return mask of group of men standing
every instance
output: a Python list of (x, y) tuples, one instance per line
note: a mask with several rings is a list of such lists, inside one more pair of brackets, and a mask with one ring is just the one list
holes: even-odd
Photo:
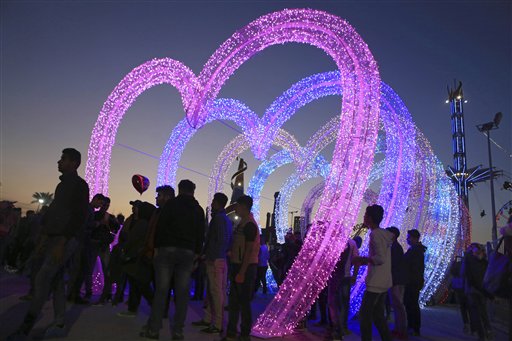
[[(140, 336), (157, 340), (168, 305), (169, 289), (174, 291), (175, 312), (171, 328), (172, 340), (184, 340), (183, 330), (188, 308), (190, 275), (201, 258), (206, 262), (208, 281), (207, 301), (204, 318), (199, 322), (206, 325), (205, 333), (220, 333), (223, 329), (224, 304), (229, 264), (231, 285), (229, 296), (229, 319), (224, 340), (234, 340), (237, 336), (238, 322), (241, 316), (241, 340), (248, 340), (252, 322), (250, 302), (253, 296), (256, 278), (260, 245), (260, 232), (251, 212), (253, 198), (241, 195), (234, 210), (241, 221), (234, 230), (225, 210), (228, 199), (223, 193), (216, 193), (211, 204), (212, 216), (205, 239), (205, 212), (194, 197), (195, 185), (191, 180), (182, 180), (178, 186), (178, 195), (174, 198), (174, 190), (169, 186), (158, 187), (156, 202), (158, 209), (144, 210), (154, 205), (147, 203), (133, 203), (135, 213), (126, 222), (130, 235), (123, 242), (125, 246), (120, 251), (126, 264), (143, 264), (149, 260), (154, 280), (154, 293), (146, 295), (149, 281), (143, 280), (133, 272), (127, 271), (130, 287), (129, 309), (139, 303), (130, 304), (133, 288), (140, 299), (140, 294), (144, 295), (151, 306), (151, 313), (147, 323), (142, 329)], [(73, 148), (65, 148), (58, 163), (58, 168), (62, 175), (55, 191), (55, 198), (43, 220), (39, 249), (41, 266), (35, 275), (35, 285), (29, 309), (21, 325), (7, 340), (25, 340), (33, 327), (48, 296), (52, 293), (54, 304), (54, 321), (45, 331), (44, 337), (65, 336), (64, 318), (66, 295), (64, 272), (68, 263), (72, 260), (78, 270), (71, 272), (68, 288), (69, 299), (78, 304), (92, 295), (91, 277), (92, 271), (88, 259), (100, 257), (104, 278), (103, 292), (98, 303), (102, 304), (111, 299), (112, 281), (110, 275), (110, 245), (117, 230), (110, 214), (106, 212), (110, 201), (101, 194), (95, 195), (89, 204), (89, 189), (87, 183), (76, 173), (81, 161), (81, 154)], [(86, 295), (83, 299), (79, 293), (85, 283)], [(145, 224), (134, 224), (135, 221), (145, 220)]]
[[(358, 265), (368, 265), (366, 280), (366, 288), (359, 313), (360, 317), (361, 340), (366, 341), (372, 340), (372, 322), (376, 327), (383, 341), (393, 340), (391, 335), (398, 339), (408, 339), (407, 330), (411, 329), (414, 336), (420, 336), (421, 320), (419, 301), (420, 292), (424, 284), (424, 255), (426, 248), (420, 241), (420, 234), (417, 229), (408, 230), (407, 243), (411, 246), (405, 254), (397, 240), (400, 234), (396, 226), (385, 229), (380, 228), (380, 224), (383, 219), (384, 211), (380, 205), (372, 205), (367, 207), (364, 217), (364, 225), (370, 229), (369, 252), (368, 257), (359, 257), (353, 262)], [(395, 330), (391, 333), (387, 324), (385, 306), (388, 293), (391, 299), (391, 303), (394, 309), (395, 319)]]
[[(126, 246), (121, 250), (126, 263), (150, 265), (150, 275), (141, 281), (134, 272), (127, 271), (130, 287), (129, 309), (136, 309), (142, 293), (151, 306), (151, 313), (147, 323), (140, 332), (140, 336), (150, 339), (158, 339), (163, 317), (167, 315), (170, 288), (174, 291), (175, 312), (171, 326), (172, 340), (182, 340), (189, 298), (189, 284), (191, 275), (200, 260), (205, 260), (208, 283), (204, 317), (193, 325), (205, 327), (202, 332), (223, 333), (225, 296), (228, 276), (230, 281), (227, 328), (222, 341), (250, 340), (252, 321), (251, 305), (257, 277), (260, 246), (260, 231), (251, 211), (254, 200), (245, 194), (237, 199), (235, 209), (240, 223), (234, 228), (225, 211), (228, 198), (224, 193), (215, 193), (211, 205), (211, 218), (207, 231), (204, 211), (194, 197), (195, 185), (191, 180), (182, 180), (178, 186), (178, 195), (174, 198), (174, 190), (169, 185), (157, 188), (156, 208), (148, 203), (133, 203), (137, 215), (128, 219), (126, 223), (135, 233), (125, 241)], [(34, 291), (29, 310), (19, 328), (7, 340), (24, 340), (32, 329), (49, 294), (53, 292), (54, 310), (54, 321), (44, 333), (48, 337), (64, 335), (65, 290), (64, 271), (67, 263), (75, 255), (80, 270), (72, 274), (68, 291), (73, 301), (80, 300), (80, 289), (85, 281), (86, 297), (91, 295), (91, 257), (84, 252), (92, 249), (93, 259), (100, 257), (104, 274), (104, 287), (99, 304), (111, 298), (112, 283), (109, 269), (111, 236), (119, 227), (107, 211), (110, 200), (98, 193), (89, 204), (89, 189), (87, 183), (76, 173), (81, 161), (81, 154), (73, 148), (65, 148), (58, 163), (58, 168), (62, 175), (55, 191), (55, 197), (43, 219), (42, 236), (38, 247), (41, 265), (35, 276)], [(378, 204), (366, 208), (364, 223), (370, 230), (369, 257), (359, 257), (356, 244), (350, 240), (338, 263), (329, 285), (329, 306), (337, 337), (342, 338), (346, 328), (351, 285), (354, 281), (359, 266), (368, 265), (366, 288), (360, 310), (361, 339), (372, 340), (372, 323), (376, 325), (382, 340), (391, 340), (384, 309), (386, 297), (389, 290), (395, 313), (395, 336), (401, 339), (407, 338), (406, 325), (418, 336), (420, 332), (419, 294), (423, 284), (424, 260), (425, 247), (419, 242), (420, 236), (418, 230), (409, 230), (407, 240), (411, 247), (405, 254), (397, 241), (400, 232), (396, 228), (380, 229), (384, 211)], [(145, 221), (141, 226), (128, 221), (133, 219)], [(154, 293), (149, 288), (149, 281), (154, 278)], [(352, 264), (356, 267), (351, 275)], [(240, 318), (240, 333), (237, 332)]]

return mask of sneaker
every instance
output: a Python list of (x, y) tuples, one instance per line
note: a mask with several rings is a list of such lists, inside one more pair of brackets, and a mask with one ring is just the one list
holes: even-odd
[(28, 335), (21, 331), (22, 330), (17, 330), (17, 331), (10, 335), (4, 340), (9, 341), (24, 341), (28, 340)]
[(193, 321), (191, 324), (194, 326), (205, 327), (209, 327), (210, 325), (210, 323), (205, 321), (202, 319), (198, 321)]
[(321, 319), (321, 321), (314, 323), (313, 326), (318, 327), (322, 327), (327, 325), (327, 322), (326, 321), (322, 321)]
[(62, 338), (66, 336), (66, 329), (64, 325), (54, 325), (56, 324), (49, 326), (44, 332), (43, 338), (49, 338), (47, 339), (54, 338)]
[(343, 339), (343, 337), (338, 333), (334, 333), (331, 335), (331, 339), (329, 340), (338, 341), (342, 341)]
[(25, 295), (21, 296), (20, 295), (19, 300), (26, 301), (31, 301), (33, 299), (33, 295), (29, 294)]
[(421, 334), (419, 330), (414, 330), (412, 334), (414, 336), (421, 336)]
[(184, 334), (181, 332), (173, 332), (172, 335), (171, 340), (184, 340)]
[(401, 340), (408, 340), (408, 336), (407, 333), (401, 332), (394, 330), (391, 332), (391, 336), (396, 339)]
[(237, 338), (235, 337), (230, 337), (226, 336), (222, 338), (218, 341), (237, 341)]
[(205, 333), (214, 334), (219, 334), (223, 331), (222, 330), (213, 325), (211, 325), (208, 327), (200, 330), (200, 331)]
[(127, 310), (128, 311), (122, 311), (117, 313), (116, 315), (120, 317), (135, 317), (137, 316), (137, 312), (135, 312)]
[(105, 305), (105, 301), (101, 299), (96, 302), (91, 305), (93, 306), (103, 306)]
[(150, 328), (145, 328), (145, 331), (141, 331), (139, 335), (139, 336), (143, 337), (147, 339), (154, 340), (158, 340), (159, 338), (159, 334), (158, 332), (154, 332), (149, 329)]
[(91, 302), (90, 301), (79, 296), (77, 296), (73, 301), (74, 304), (81, 305), (87, 305)]

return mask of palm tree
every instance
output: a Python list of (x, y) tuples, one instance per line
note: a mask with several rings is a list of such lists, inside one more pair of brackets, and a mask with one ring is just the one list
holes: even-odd
[(38, 203), (38, 211), (41, 204), (45, 205), (49, 205), (53, 200), (53, 193), (45, 192), (36, 192), (31, 196), (36, 200), (34, 200), (30, 203)]

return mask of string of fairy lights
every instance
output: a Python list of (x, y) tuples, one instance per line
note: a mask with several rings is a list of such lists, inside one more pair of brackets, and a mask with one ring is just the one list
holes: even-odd
[[(303, 209), (311, 218), (313, 203), (319, 202), (301, 250), (278, 291), (254, 325), (253, 334), (266, 337), (280, 336), (292, 333), (294, 327), (306, 314), (319, 293), (325, 286), (354, 225), (363, 199), (381, 204), (386, 210), (383, 226), (416, 227), (422, 232), (424, 242), (428, 247), (427, 255), (426, 284), (422, 292), (422, 304), (432, 297), (441, 286), (451, 258), (458, 250), (459, 203), (452, 185), (426, 139), (415, 126), (405, 105), (390, 87), (381, 82), (377, 65), (367, 45), (350, 25), (339, 17), (321, 11), (306, 9), (295, 9), (276, 12), (262, 16), (236, 32), (213, 53), (198, 76), (182, 63), (171, 58), (153, 59), (137, 67), (125, 76), (109, 96), (99, 115), (91, 136), (86, 169), (86, 179), (93, 193), (108, 193), (111, 153), (121, 119), (140, 94), (156, 85), (167, 84), (179, 90), (186, 115), (173, 129), (160, 157), (157, 184), (175, 184), (178, 163), (189, 140), (205, 124), (218, 120), (231, 120), (243, 131), (224, 147), (210, 173), (209, 196), (222, 189), (228, 169), (239, 154), (250, 149), (256, 159), (262, 162), (250, 183), (248, 192), (258, 198), (262, 188), (271, 172), (287, 163), (294, 163), (296, 170), (283, 185), (278, 205), (279, 235), (287, 228), (287, 209), (292, 192), (309, 178), (320, 177), (325, 181), (308, 194)], [(260, 118), (244, 104), (234, 99), (217, 99), (220, 89), (242, 64), (267, 47), (291, 42), (308, 44), (323, 50), (336, 63), (336, 71), (311, 76), (293, 85), (272, 103)], [(319, 98), (331, 95), (340, 95), (342, 91), (340, 114), (315, 133), (305, 147), (301, 147), (293, 136), (281, 128), (298, 109)], [(371, 179), (381, 179), (380, 193), (368, 191), (369, 179), (376, 150), (385, 152), (385, 159), (375, 167)], [(358, 303), (364, 287), (362, 271), (351, 295)], [(320, 153), (329, 143), (336, 143), (330, 165)], [(269, 156), (272, 145), (283, 149)], [(379, 124), (384, 137), (378, 141)]]

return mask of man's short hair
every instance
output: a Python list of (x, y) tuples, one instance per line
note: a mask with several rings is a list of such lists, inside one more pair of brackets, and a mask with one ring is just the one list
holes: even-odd
[(400, 232), (398, 228), (394, 226), (392, 226), (385, 229), (387, 230), (395, 235), (396, 238), (398, 239), (400, 235)]
[(77, 150), (73, 148), (66, 148), (62, 150), (62, 154), (66, 155), (70, 160), (76, 162), (77, 164), (77, 168), (80, 166), (81, 162), (81, 153)]
[(156, 192), (168, 197), (173, 198), (175, 197), (175, 193), (174, 188), (169, 185), (164, 185), (156, 188)]
[(251, 211), (253, 204), (253, 198), (247, 195), (242, 195), (244, 196), (239, 197), (236, 202), (239, 204), (243, 205), (250, 211)]
[(94, 195), (92, 199), (93, 200), (100, 200), (105, 201), (105, 196), (103, 194), (99, 193), (98, 193)]
[(410, 229), (412, 230), (408, 230), (408, 235), (410, 235), (410, 236), (415, 238), (419, 240), (420, 238), (420, 232), (416, 229)]
[(196, 188), (196, 185), (191, 181), (187, 179), (186, 179), (179, 181), (178, 188), (179, 192), (193, 194)]
[(375, 224), (379, 225), (383, 218), (384, 210), (381, 205), (373, 204), (375, 205), (368, 206), (366, 209), (366, 213), (370, 216), (372, 220)]
[(104, 203), (111, 203), (111, 199), (109, 197), (105, 196), (104, 197), (103, 199)]
[(228, 201), (228, 198), (224, 193), (218, 192), (214, 194), (213, 201), (217, 202), (222, 208), (226, 208), (225, 207)]

